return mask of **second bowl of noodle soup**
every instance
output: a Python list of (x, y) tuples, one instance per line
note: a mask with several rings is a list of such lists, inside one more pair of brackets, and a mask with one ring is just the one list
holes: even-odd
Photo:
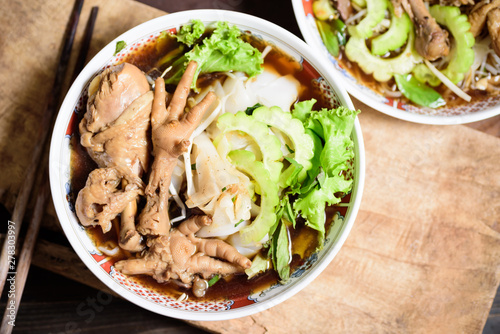
[[(358, 42), (358, 37), (349, 42), (357, 25), (361, 25), (369, 10), (366, 1), (340, 1), (349, 4), (350, 14), (339, 14), (343, 11), (336, 8), (337, 2), (325, 0), (293, 0), (292, 5), (301, 32), (306, 42), (313, 48), (323, 55), (330, 71), (337, 73), (342, 79), (343, 85), (352, 96), (374, 109), (394, 117), (412, 122), (428, 124), (463, 124), (487, 119), (500, 114), (500, 91), (497, 86), (500, 79), (500, 58), (489, 44), (492, 42), (485, 29), (474, 38), (473, 32), (465, 31), (460, 36), (467, 34), (469, 55), (470, 65), (463, 69), (463, 79), (456, 78), (455, 85), (470, 101), (466, 101), (434, 77), (435, 83), (418, 83), (426, 86), (427, 92), (441, 95), (439, 107), (423, 106), (409, 100), (401, 91), (395, 79), (397, 68), (385, 73), (385, 63), (400, 58), (416, 63), (402, 73), (407, 78), (417, 78), (417, 73), (429, 75), (429, 67), (434, 67), (442, 73), (448, 73), (446, 67), (455, 59), (465, 58), (465, 54), (461, 55), (457, 54), (454, 32), (440, 21), (439, 25), (448, 37), (450, 48), (449, 54), (429, 62), (414, 49), (408, 52), (409, 44), (414, 42), (417, 37), (415, 25), (411, 26), (408, 41), (397, 49), (378, 56), (374, 55), (373, 41), (391, 31), (392, 22), (396, 15), (393, 10), (392, 3), (402, 3), (383, 0), (370, 1), (368, 6), (386, 4), (385, 15), (381, 15), (382, 22), (372, 29), (373, 33), (364, 39), (362, 43)], [(444, 1), (442, 5), (435, 1), (423, 1), (432, 14), (440, 10), (448, 16), (456, 15), (455, 25), (461, 25), (460, 29), (468, 29), (467, 14), (474, 10), (474, 6), (466, 2)], [(344, 34), (336, 57), (329, 52), (319, 29), (318, 25), (342, 21)], [(325, 18), (319, 19), (314, 11), (315, 5), (328, 4), (336, 11), (329, 19)], [(369, 65), (370, 59), (379, 65), (374, 67)], [(407, 14), (404, 9), (400, 17)], [(369, 57), (363, 61), (358, 61), (364, 57)], [(411, 3), (421, 3), (416, 0)], [(384, 45), (391, 44), (384, 41)]]

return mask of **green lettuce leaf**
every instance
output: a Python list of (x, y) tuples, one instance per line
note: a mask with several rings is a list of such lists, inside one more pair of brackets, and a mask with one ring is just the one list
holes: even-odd
[(202, 36), (205, 31), (205, 27), (203, 23), (199, 20), (192, 20), (192, 24), (188, 25), (184, 25), (180, 28), (178, 33), (175, 36), (177, 41), (187, 45), (188, 46), (192, 46)]
[(322, 248), (325, 234), (325, 206), (339, 203), (342, 196), (350, 191), (352, 186), (352, 180), (345, 179), (345, 175), (349, 168), (348, 163), (354, 156), (351, 134), (356, 116), (360, 112), (343, 107), (332, 109), (322, 109), (318, 111), (310, 110), (314, 104), (311, 100), (310, 102), (297, 105), (292, 112), (293, 116), (301, 119), (306, 128), (306, 133), (313, 138), (315, 155), (312, 161), (313, 166), (309, 171), (306, 179), (298, 190), (294, 191), (299, 196), (292, 205), (296, 214), (300, 214), (306, 221), (306, 225), (318, 231), (318, 247)]
[(198, 65), (193, 81), (192, 88), (196, 90), (196, 82), (199, 75), (207, 73), (230, 71), (238, 71), (245, 72), (250, 78), (261, 73), (263, 60), (260, 52), (251, 45), (240, 38), (242, 32), (235, 26), (231, 26), (226, 22), (217, 22), (217, 27), (209, 37), (204, 39), (202, 43), (195, 45), (193, 49), (185, 54), (174, 63), (167, 79), (165, 80), (166, 84), (177, 84), (185, 70), (187, 64), (191, 61), (196, 61)]
[(325, 221), (326, 217), (325, 212), (325, 206), (339, 203), (341, 199), (334, 194), (339, 193), (347, 193), (351, 190), (352, 180), (347, 180), (342, 176), (325, 176), (324, 180), (310, 191), (301, 196), (294, 202), (293, 207), (296, 212), (300, 212), (301, 216), (306, 219), (306, 225), (318, 232), (319, 249), (322, 247), (325, 234)]
[[(316, 100), (310, 100), (297, 103), (292, 111), (292, 116), (301, 121), (305, 128), (305, 134), (311, 138), (314, 155), (308, 162), (312, 165), (305, 179), (299, 178), (299, 173), (305, 168), (293, 158), (285, 157), (290, 164), (290, 172), (285, 180), (289, 187), (285, 188), (281, 198), (275, 207), (275, 213), (265, 215), (274, 219), (273, 224), (269, 220), (265, 225), (271, 238), (267, 244), (268, 250), (268, 256), (281, 281), (287, 281), (290, 276), (290, 267), (291, 255), (288, 228), (295, 228), (297, 215), (302, 216), (305, 220), (305, 224), (318, 232), (318, 250), (323, 247), (325, 236), (325, 206), (339, 203), (343, 195), (349, 193), (352, 187), (352, 180), (345, 177), (349, 167), (348, 163), (354, 156), (351, 134), (356, 116), (359, 112), (342, 107), (334, 109), (322, 109), (318, 111), (311, 111)], [(256, 261), (254, 270), (248, 271), (252, 274), (261, 270), (264, 266), (263, 261)], [(260, 117), (257, 109), (253, 116)]]
[(288, 281), (290, 274), (290, 265), (291, 257), (289, 245), (289, 240), (287, 228), (284, 222), (281, 221), (278, 228), (275, 232), (276, 237), (273, 237), (273, 247), (275, 254), (273, 257), (273, 264), (275, 269), (278, 273), (282, 281)]
[(281, 182), (286, 185), (290, 185), (292, 192), (294, 192), (298, 189), (300, 188), (300, 181), (299, 176), (304, 167), (294, 159), (292, 158), (285, 157), (284, 159), (288, 161), (290, 164), (286, 171), (288, 172), (287, 174), (283, 173), (280, 175), (285, 178), (282, 179), (280, 176), (280, 182)]
[[(323, 149), (323, 144), (321, 138), (315, 134), (312, 130), (306, 129), (306, 133), (313, 139), (314, 147), (313, 152), (314, 150), (314, 156), (311, 160), (312, 166), (307, 172), (307, 177), (301, 185), (298, 191), (294, 191), (294, 193), (305, 193), (309, 191), (317, 182), (316, 178), (320, 171), (321, 163), (320, 159), (321, 153)], [(292, 189), (296, 189), (296, 188), (292, 186)]]
[(115, 47), (115, 51), (113, 55), (115, 56), (116, 55), (127, 46), (126, 42), (122, 40), (117, 42)]
[(325, 144), (320, 157), (320, 163), (327, 175), (337, 175), (338, 172), (347, 170), (347, 161), (354, 157), (354, 153), (352, 149), (353, 144), (350, 135), (354, 126), (354, 121), (358, 112), (342, 106), (336, 109), (323, 109), (319, 112), (312, 114), (312, 118), (318, 121), (314, 124), (321, 124), (323, 136), (323, 140)]
[(276, 221), (269, 232), (270, 237), (268, 255), (272, 261), (274, 269), (276, 270), (282, 282), (286, 282), (289, 278), (290, 274), (290, 264), (292, 256), (291, 252), (289, 235), (287, 226), (292, 224), (295, 228), (295, 215), (291, 207), (288, 195), (285, 195), (281, 200), (279, 205), (276, 210)]
[(305, 122), (311, 113), (313, 107), (316, 102), (315, 98), (314, 99), (302, 101), (295, 103), (294, 107), (292, 111), (292, 116), (304, 122)]

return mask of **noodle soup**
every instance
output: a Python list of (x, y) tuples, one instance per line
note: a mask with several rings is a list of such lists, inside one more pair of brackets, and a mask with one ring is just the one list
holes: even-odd
[[(77, 233), (72, 245), (86, 249), (79, 253), (90, 268), (105, 282), (113, 282), (128, 299), (152, 310), (180, 318), (204, 318), (202, 314), (191, 315), (191, 311), (204, 312), (235, 310), (218, 319), (235, 317), (243, 309), (253, 313), (288, 296), (328, 263), (341, 246), (359, 204), (361, 160), (358, 137), (351, 126), (357, 126), (356, 111), (343, 107), (345, 95), (319, 74), (317, 67), (296, 53), (293, 39), (286, 44), (251, 30), (250, 26), (239, 27), (238, 38), (260, 59), (258, 73), (250, 75), (243, 70), (220, 70), (190, 74), (197, 79), (188, 81), (184, 79), (192, 66), (190, 61), (176, 83), (177, 60), (198, 46), (184, 47), (176, 36), (190, 22), (181, 24), (174, 29), (162, 29), (130, 43), (102, 67), (93, 67), (86, 85), (82, 86), (77, 104), (66, 129), (68, 166), (66, 190), (67, 208), (71, 224), (66, 226)], [(166, 105), (175, 105), (184, 98), (185, 104), (179, 117), (171, 126), (184, 124), (192, 111), (203, 105), (206, 109), (192, 128), (174, 145), (186, 145), (175, 158), (158, 159), (164, 154), (158, 141), (165, 140), (154, 133), (163, 125), (153, 116), (143, 117), (144, 105), (152, 106), (153, 114), (158, 110), (158, 94), (166, 94)], [(145, 90), (112, 121), (98, 111), (120, 82), (126, 70), (128, 78), (136, 76)], [(336, 136), (344, 136), (347, 155), (336, 164), (313, 163), (313, 136), (317, 136), (317, 151), (334, 148), (330, 142)], [(218, 33), (216, 28), (225, 24), (209, 19), (198, 43)], [(317, 127), (334, 120), (342, 123), (348, 120), (343, 131), (335, 134)], [(170, 178), (168, 188), (151, 191), (153, 175)], [(169, 199), (167, 211), (155, 210), (155, 199), (166, 193)], [(143, 225), (149, 209), (152, 213), (150, 222), (165, 221), (155, 213), (167, 218), (167, 231), (160, 225)], [(190, 92), (179, 100), (177, 91), (187, 83)], [(167, 173), (158, 173), (160, 161), (168, 161)], [(312, 201), (312, 197), (331, 190), (331, 195)], [(179, 244), (190, 249), (186, 255), (179, 255)], [(128, 91), (137, 90), (138, 83), (132, 83)], [(139, 146), (132, 141), (146, 137)], [(308, 209), (322, 206), (321, 212)], [(105, 125), (92, 127), (100, 120)], [(137, 152), (148, 152), (145, 158)]]

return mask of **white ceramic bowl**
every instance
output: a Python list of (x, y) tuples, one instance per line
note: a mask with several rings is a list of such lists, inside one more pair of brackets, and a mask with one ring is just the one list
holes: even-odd
[(463, 124), (483, 120), (500, 114), (500, 96), (489, 98), (478, 102), (468, 103), (458, 107), (446, 107), (435, 109), (423, 108), (408, 104), (398, 103), (375, 92), (360, 83), (349, 73), (344, 68), (340, 67), (338, 62), (327, 50), (321, 38), (316, 25), (312, 9), (312, 4), (313, 0), (292, 0), (293, 9), (301, 32), (306, 42), (324, 58), (329, 70), (340, 75), (342, 83), (341, 84), (350, 94), (360, 101), (377, 110), (391, 116), (408, 121), (427, 124)]
[[(364, 149), (360, 127), (357, 119), (352, 137), (355, 145), (354, 182), (351, 198), (344, 220), (327, 234), (327, 243), (320, 253), (308, 259), (307, 263), (294, 273), (288, 283), (284, 285), (278, 284), (259, 294), (248, 296), (242, 300), (230, 300), (214, 302), (199, 302), (190, 300), (180, 303), (174, 298), (149, 289), (139, 283), (132, 277), (127, 277), (115, 271), (108, 258), (96, 249), (85, 230), (79, 223), (67, 195), (70, 191), (70, 139), (75, 135), (76, 113), (82, 109), (82, 95), (91, 79), (106, 66), (120, 61), (121, 57), (134, 48), (140, 48), (146, 42), (157, 37), (161, 31), (178, 27), (196, 18), (207, 24), (221, 20), (237, 26), (243, 31), (250, 31), (275, 45), (302, 63), (326, 96), (333, 102), (353, 108), (351, 100), (340, 84), (336, 73), (327, 70), (324, 63), (318, 57), (303, 41), (285, 30), (267, 21), (251, 16), (234, 12), (214, 10), (195, 10), (176, 13), (157, 18), (140, 25), (119, 36), (94, 57), (84, 69), (72, 85), (61, 107), (53, 132), (50, 154), (50, 182), (55, 208), (62, 227), (73, 248), (90, 270), (111, 289), (124, 298), (144, 308), (167, 316), (189, 320), (221, 320), (242, 317), (264, 310), (281, 302), (292, 296), (312, 281), (330, 262), (338, 252), (348, 235), (354, 222), (360, 204), (364, 178)], [(122, 40), (127, 43), (127, 48), (114, 57), (116, 42)]]

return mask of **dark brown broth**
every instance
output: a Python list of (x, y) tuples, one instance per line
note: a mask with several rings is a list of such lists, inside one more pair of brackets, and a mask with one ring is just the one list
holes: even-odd
[[(278, 281), (279, 277), (273, 269), (248, 280), (246, 275), (233, 275), (222, 279), (210, 288), (204, 298), (208, 300), (225, 299), (234, 299), (247, 296), (253, 292), (262, 291)], [(265, 58), (265, 66), (270, 66), (274, 68), (282, 75), (292, 74), (304, 88), (298, 100), (306, 100), (315, 98), (318, 102), (315, 108), (329, 107), (322, 104), (323, 99), (318, 95), (317, 90), (312, 89), (310, 82), (311, 78), (302, 69), (300, 65), (280, 51), (273, 48)], [(80, 143), (78, 135), (71, 138), (71, 191), (70, 198), (73, 205), (79, 191), (84, 187), (88, 174), (97, 167)], [(308, 257), (313, 254), (317, 246), (317, 232), (299, 222), (295, 230), (290, 229), (290, 235), (292, 242), (292, 252), (293, 256), (291, 266), (292, 272), (299, 266), (303, 264)], [(177, 47), (177, 42), (171, 38), (162, 42), (154, 41), (143, 47), (140, 51), (132, 52), (122, 60), (135, 65), (145, 72), (151, 71), (162, 55)], [(133, 276), (133, 279), (150, 288), (161, 293), (177, 296), (183, 292), (188, 294), (191, 299), (196, 299), (189, 290), (179, 287), (173, 282), (160, 284), (147, 275)], [(111, 242), (117, 245), (118, 231), (114, 223), (113, 229), (104, 235), (99, 227), (89, 228), (86, 230), (97, 247), (106, 245)], [(326, 231), (330, 228), (334, 214), (338, 211), (344, 216), (346, 208), (341, 207), (327, 208)], [(245, 39), (262, 52), (266, 46), (265, 42), (253, 38), (249, 34), (245, 34)], [(123, 250), (110, 261), (114, 262), (134, 256), (133, 255)], [(208, 81), (217, 79), (218, 75), (212, 75), (207, 78), (200, 77), (200, 80)], [(347, 203), (350, 196), (346, 196), (342, 202)], [(203, 300), (201, 297), (196, 300)]]
[(70, 161), (71, 185), (70, 187), (69, 198), (70, 201), (74, 206), (78, 192), (84, 187), (89, 173), (98, 167), (96, 163), (91, 159), (86, 150), (80, 143), (80, 136), (72, 136), (70, 140), (71, 157)]
[[(379, 94), (384, 96), (384, 90), (380, 82), (374, 79), (373, 75), (367, 74), (360, 68), (358, 64), (349, 60), (345, 54), (344, 49), (341, 49), (338, 57), (336, 58), (342, 68), (343, 68), (355, 78), (358, 82), (376, 92)], [(445, 108), (451, 108), (461, 106), (470, 103), (474, 103), (485, 99), (491, 96), (488, 92), (480, 90), (468, 89), (464, 91), (472, 97), (471, 102), (467, 102), (451, 92), (447, 86), (443, 84), (433, 88), (439, 93), (440, 93), (446, 102)], [(416, 105), (404, 96), (403, 96), (399, 98), (390, 98), (392, 99), (407, 104)], [(394, 79), (392, 77), (387, 84), (390, 88), (395, 83)]]

